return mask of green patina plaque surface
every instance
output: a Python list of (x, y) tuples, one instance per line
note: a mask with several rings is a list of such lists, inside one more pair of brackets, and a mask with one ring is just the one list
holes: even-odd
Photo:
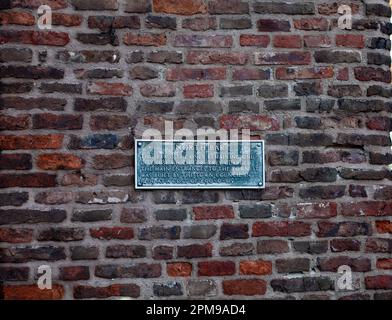
[(192, 140), (194, 141), (135, 140), (135, 189), (258, 189), (265, 187), (264, 141), (259, 140), (244, 141), (214, 141), (208, 140), (202, 141)]

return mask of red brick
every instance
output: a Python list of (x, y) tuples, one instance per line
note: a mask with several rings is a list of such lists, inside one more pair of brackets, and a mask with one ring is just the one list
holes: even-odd
[(199, 262), (198, 265), (198, 275), (201, 276), (220, 276), (233, 275), (235, 272), (235, 263), (231, 261), (207, 261), (203, 262)]
[(63, 135), (53, 134), (48, 135), (24, 135), (18, 136), (6, 135), (0, 136), (0, 149), (7, 150), (13, 150), (24, 149), (28, 150), (37, 149), (58, 149), (62, 147)]
[(33, 235), (33, 230), (31, 229), (22, 229), (4, 228), (0, 228), (0, 242), (17, 243), (28, 243), (32, 241)]
[(185, 15), (191, 15), (199, 13), (206, 13), (206, 6), (204, 5), (202, 0), (153, 0), (153, 8), (155, 12), (160, 12), (165, 13)]
[(301, 48), (302, 46), (302, 37), (299, 35), (278, 35), (273, 37), (273, 43), (274, 47), (279, 48)]
[(30, 118), (28, 115), (8, 116), (4, 115), (0, 115), (0, 130), (20, 130), (27, 129), (29, 126), (30, 120), (29, 122)]
[(388, 233), (392, 234), (392, 222), (390, 221), (376, 221), (376, 228), (378, 233)]
[(348, 81), (349, 79), (349, 70), (346, 66), (345, 68), (342, 68), (338, 70), (337, 76), (337, 80), (344, 81)]
[(266, 236), (264, 237), (285, 236), (298, 237), (305, 236), (309, 236), (311, 233), (311, 228), (310, 224), (301, 222), (273, 221), (275, 222), (257, 222), (253, 224), (252, 232), (252, 236), (255, 237)]
[(91, 237), (96, 238), (102, 240), (113, 240), (111, 239), (126, 240), (133, 239), (134, 237), (134, 232), (132, 228), (128, 227), (101, 227), (99, 228), (92, 228), (90, 229), (90, 233)]
[(52, 13), (52, 24), (55, 25), (59, 25), (69, 27), (80, 26), (84, 18), (80, 15), (73, 14), (57, 13), (53, 12), (55, 13)]
[(74, 291), (73, 294), (75, 299), (92, 299), (90, 298), (100, 299), (114, 297), (129, 297), (136, 298), (140, 296), (140, 287), (135, 284), (114, 284), (104, 287), (98, 287), (79, 285), (74, 287)]
[(42, 154), (37, 157), (37, 165), (40, 169), (47, 170), (63, 170), (82, 169), (84, 161), (77, 156), (71, 154), (55, 153), (53, 154)]
[(242, 279), (240, 280), (225, 280), (222, 282), (223, 288), (223, 293), (226, 295), (244, 295), (246, 296), (263, 295), (266, 293), (267, 288), (266, 281), (258, 279)]
[(360, 201), (358, 202), (342, 203), (340, 215), (341, 214), (344, 216), (359, 216), (363, 215), (368, 216), (392, 216), (392, 201), (388, 202), (389, 201)]
[(212, 252), (213, 246), (209, 243), (205, 244), (194, 244), (182, 246), (178, 246), (177, 251), (177, 257), (180, 258), (185, 258), (189, 259), (206, 257), (210, 257), (212, 256)]
[(171, 263), (168, 263), (167, 266), (167, 274), (172, 277), (187, 277), (191, 276), (192, 268), (192, 264), (187, 262), (175, 262)]
[(0, 154), (0, 169), (5, 170), (28, 170), (32, 168), (32, 156), (29, 154)]
[(366, 289), (374, 290), (381, 289), (392, 289), (392, 275), (380, 275), (378, 276), (371, 276), (365, 277), (365, 281)]
[(21, 25), (30, 26), (35, 24), (35, 19), (33, 15), (27, 12), (22, 12), (11, 11), (7, 12), (0, 12), (0, 25), (9, 25), (7, 24)]
[(71, 281), (88, 280), (90, 277), (89, 267), (87, 266), (69, 266), (67, 267), (61, 267), (59, 273), (59, 278), (62, 280), (67, 281)]
[(376, 265), (377, 268), (380, 269), (388, 270), (392, 270), (392, 259), (390, 258), (386, 258), (384, 259), (378, 259)]
[(258, 31), (263, 32), (289, 32), (291, 28), (291, 26), (290, 22), (285, 20), (271, 19), (261, 19), (257, 21), (257, 25)]
[(240, 45), (243, 46), (254, 46), (266, 48), (269, 44), (270, 43), (270, 39), (268, 35), (253, 35), (241, 34), (240, 37)]
[(345, 35), (336, 35), (336, 45), (338, 46), (354, 48), (364, 48), (365, 46), (365, 37), (362, 35), (343, 34)]
[(373, 81), (384, 82), (390, 84), (391, 82), (391, 71), (389, 70), (385, 70), (380, 68), (364, 67), (355, 67), (354, 70), (354, 74), (356, 79), (360, 81)]
[(56, 187), (56, 175), (54, 175), (43, 173), (33, 173), (29, 174), (0, 174), (0, 188), (21, 187)]
[(272, 263), (269, 261), (258, 260), (254, 261), (241, 261), (239, 266), (240, 270), (240, 274), (245, 275), (267, 275), (272, 273)]
[(371, 130), (386, 131), (390, 131), (390, 130), (392, 127), (392, 119), (387, 117), (373, 117), (366, 120), (366, 127)]
[(8, 30), (2, 30), (0, 33), (0, 43), (19, 43), (36, 45), (57, 46), (64, 46), (68, 44), (70, 40), (69, 34), (64, 32), (44, 31), (36, 31), (26, 30), (22, 31)]
[(65, 114), (57, 114), (43, 113), (33, 114), (33, 129), (45, 129), (68, 130), (77, 130), (82, 129), (83, 121), (83, 115)]
[(163, 33), (158, 34), (150, 33), (137, 34), (133, 33), (126, 33), (123, 38), (124, 43), (125, 45), (142, 46), (156, 46), (156, 47), (165, 45), (166, 43), (166, 35)]
[(193, 207), (194, 217), (195, 220), (201, 220), (222, 219), (233, 219), (234, 217), (234, 212), (232, 206), (227, 205), (224, 205), (220, 206), (207, 206)]
[(233, 72), (233, 80), (266, 80), (270, 79), (270, 71), (268, 70), (253, 68), (242, 68), (240, 69), (234, 69)]
[(215, 68), (172, 68), (167, 70), (166, 75), (166, 80), (171, 81), (197, 80), (226, 80), (226, 68), (213, 67)]
[(64, 288), (60, 285), (54, 284), (51, 289), (45, 289), (41, 290), (37, 285), (28, 285), (6, 286), (3, 287), (3, 294), (5, 300), (56, 300), (64, 298)]
[(214, 95), (214, 89), (213, 85), (207, 84), (196, 84), (194, 85), (184, 85), (183, 90), (183, 94), (185, 98), (204, 98), (213, 97)]
[(327, 31), (329, 27), (329, 24), (327, 19), (323, 18), (305, 18), (301, 19), (294, 19), (294, 25), (295, 29), (311, 31), (312, 30), (323, 31)]

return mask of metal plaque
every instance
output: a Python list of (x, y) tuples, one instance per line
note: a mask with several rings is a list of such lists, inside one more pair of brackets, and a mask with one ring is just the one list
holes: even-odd
[(264, 141), (259, 140), (176, 140), (135, 140), (135, 189), (257, 189), (264, 188), (265, 182)]

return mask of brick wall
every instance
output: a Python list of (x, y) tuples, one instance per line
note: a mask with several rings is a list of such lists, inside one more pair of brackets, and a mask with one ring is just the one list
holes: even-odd
[[(195, 298), (392, 299), (392, 173), (387, 169), (392, 160), (390, 133), (392, 125), (391, 113), (390, 32), (388, 1), (298, 1), (293, 4), (261, 1), (214, 0), (73, 0), (1, 0), (0, 7), (1, 114), (0, 159), (0, 272), (4, 298), (106, 298), (122, 296), (134, 298)], [(176, 129), (209, 126), (216, 128), (250, 128), (254, 136), (266, 140), (266, 186), (265, 190), (157, 191), (135, 192), (133, 180), (133, 142), (146, 128), (161, 128), (165, 119), (174, 121)], [(53, 8), (53, 27), (49, 32), (37, 28), (37, 8), (42, 2)], [(47, 264), (53, 269), (53, 290), (38, 290), (36, 283), (38, 266)], [(340, 291), (335, 284), (341, 264), (350, 266), (353, 272), (353, 291)], [(338, 7), (341, 3), (350, 5), (353, 13), (353, 30), (338, 29)]]

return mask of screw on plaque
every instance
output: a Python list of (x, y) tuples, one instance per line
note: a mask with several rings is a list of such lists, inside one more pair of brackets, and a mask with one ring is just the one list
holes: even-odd
[(264, 184), (261, 182), (259, 182), (258, 185), (261, 186)]
[(137, 144), (139, 148), (140, 147), (142, 146), (142, 142), (138, 142)]

